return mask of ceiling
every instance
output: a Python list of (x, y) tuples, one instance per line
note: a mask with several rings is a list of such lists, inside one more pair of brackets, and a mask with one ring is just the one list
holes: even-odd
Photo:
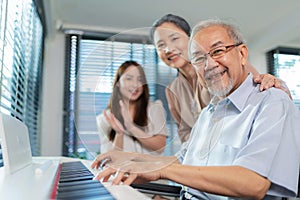
[(200, 20), (215, 17), (232, 20), (239, 25), (247, 40), (250, 48), (256, 49), (263, 51), (279, 46), (288, 46), (300, 48), (300, 0), (263, 0), (251, 0), (246, 1), (240, 0), (214, 0), (216, 1), (201, 0), (105, 0), (42, 0), (45, 19), (47, 26), (48, 35), (53, 35), (59, 29), (90, 30), (98, 32), (110, 32), (117, 33), (130, 31), (141, 34), (148, 35), (148, 29), (154, 21), (163, 15), (169, 13), (177, 14), (183, 17), (193, 26)]

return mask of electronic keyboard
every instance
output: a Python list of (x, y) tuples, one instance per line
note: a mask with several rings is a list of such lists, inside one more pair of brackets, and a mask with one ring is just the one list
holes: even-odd
[(0, 199), (15, 200), (38, 200), (61, 199), (68, 199), (101, 200), (150, 200), (151, 198), (128, 185), (111, 185), (111, 183), (103, 183), (93, 179), (94, 174), (98, 172), (89, 168), (91, 161), (62, 157), (33, 157), (31, 164), (11, 174), (7, 173), (3, 166), (0, 169)]

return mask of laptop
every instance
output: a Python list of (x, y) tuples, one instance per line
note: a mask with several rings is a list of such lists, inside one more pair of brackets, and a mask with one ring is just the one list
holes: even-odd
[(29, 136), (27, 126), (19, 120), (11, 116), (0, 113), (0, 135), (2, 151), (4, 166), (6, 173), (12, 174), (19, 170), (24, 168), (32, 163), (32, 157)]

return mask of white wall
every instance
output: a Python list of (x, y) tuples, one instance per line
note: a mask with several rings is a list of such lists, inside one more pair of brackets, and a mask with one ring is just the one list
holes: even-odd
[(255, 67), (258, 72), (262, 74), (267, 73), (267, 64), (265, 54), (264, 52), (260, 52), (259, 50), (253, 50), (249, 49), (252, 48), (248, 46), (249, 50), (249, 58), (248, 58), (251, 64)]
[(41, 156), (60, 156), (62, 152), (63, 130), (63, 112), (64, 78), (65, 41), (65, 37), (63, 33), (57, 32), (54, 36), (46, 38), (45, 43), (44, 55), (43, 78), (42, 102), (41, 117)]

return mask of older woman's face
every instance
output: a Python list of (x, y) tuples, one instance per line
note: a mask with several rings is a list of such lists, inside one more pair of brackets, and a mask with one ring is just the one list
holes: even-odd
[(187, 34), (181, 29), (172, 23), (168, 22), (166, 22), (157, 27), (156, 29), (153, 36), (154, 40), (154, 42), (158, 55), (163, 62), (167, 65), (174, 68), (180, 68), (184, 66), (188, 63), (189, 63), (188, 56), (188, 44), (189, 38)]

